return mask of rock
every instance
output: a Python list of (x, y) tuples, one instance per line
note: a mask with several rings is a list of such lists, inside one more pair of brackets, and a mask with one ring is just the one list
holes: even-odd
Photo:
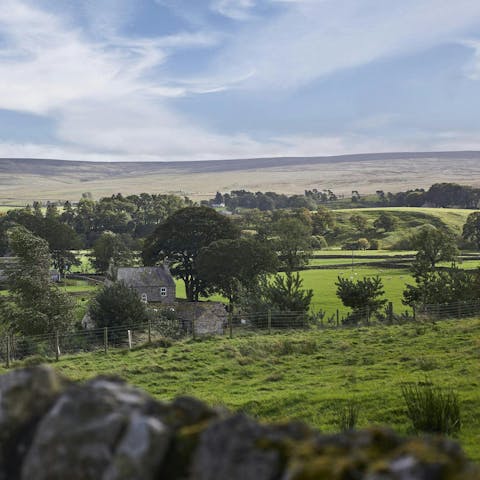
[(286, 431), (282, 433), (278, 428), (262, 426), (243, 414), (239, 414), (229, 418), (214, 422), (204, 431), (200, 438), (199, 445), (193, 460), (192, 479), (199, 480), (242, 480), (246, 479), (265, 480), (273, 480), (279, 478), (283, 468), (282, 452), (278, 445), (287, 437)]
[(67, 381), (47, 367), (40, 366), (26, 369), (12, 371), (0, 377), (0, 479), (10, 479), (15, 477), (18, 472), (19, 461), (24, 454), (30, 443), (37, 424), (41, 417), (45, 414), (67, 385)]
[(40, 423), (30, 449), (24, 461), (21, 478), (25, 480), (35, 479), (40, 480), (99, 480), (147, 480), (154, 479), (169, 445), (171, 432), (155, 415), (157, 405), (149, 396), (118, 381), (106, 379), (98, 379), (81, 386), (76, 386), (66, 391)]

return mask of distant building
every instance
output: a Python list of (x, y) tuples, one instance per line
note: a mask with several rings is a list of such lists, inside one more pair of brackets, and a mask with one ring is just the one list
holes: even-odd
[(176, 287), (175, 282), (169, 270), (166, 266), (156, 266), (154, 267), (120, 267), (116, 270), (115, 281), (119, 282), (123, 282), (129, 287), (136, 291), (145, 303), (161, 303), (170, 304), (175, 302), (176, 294)]

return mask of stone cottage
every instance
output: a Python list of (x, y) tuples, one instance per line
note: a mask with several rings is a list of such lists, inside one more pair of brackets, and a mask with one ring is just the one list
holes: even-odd
[(171, 304), (175, 302), (176, 294), (176, 287), (175, 282), (169, 270), (166, 266), (155, 266), (153, 267), (119, 267), (116, 272), (116, 281), (121, 281), (137, 292), (145, 303), (160, 303)]

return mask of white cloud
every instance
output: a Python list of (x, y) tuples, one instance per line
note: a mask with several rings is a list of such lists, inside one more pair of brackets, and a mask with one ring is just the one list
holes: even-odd
[[(105, 20), (104, 36), (93, 39), (62, 17), (49, 13), (21, 0), (1, 0), (0, 8), (0, 108), (49, 116), (55, 122), (59, 145), (0, 143), (0, 156), (65, 158), (99, 160), (192, 160), (287, 155), (324, 155), (423, 148), (461, 148), (460, 143), (477, 146), (475, 135), (457, 136), (451, 132), (439, 137), (418, 134), (417, 138), (394, 141), (366, 135), (368, 130), (383, 126), (393, 120), (393, 116), (373, 116), (353, 126), (365, 135), (289, 135), (258, 140), (244, 134), (222, 135), (174, 111), (166, 99), (185, 95), (219, 91), (242, 86), (267, 90), (298, 87), (337, 70), (363, 64), (390, 55), (406, 53), (456, 38), (458, 32), (480, 20), (480, 3), (466, 0), (457, 0), (454, 6), (445, 0), (407, 0), (395, 4), (381, 0), (321, 0), (263, 0), (284, 4), (283, 14), (264, 19), (261, 26), (246, 21), (241, 24), (240, 34), (226, 45), (224, 53), (217, 59), (218, 70), (200, 73), (192, 79), (177, 78), (163, 79), (158, 70), (179, 48), (210, 47), (228, 39), (211, 32), (183, 33), (157, 38), (126, 38), (117, 34), (115, 24), (122, 24), (122, 18)], [(249, 20), (256, 2), (252, 0), (219, 0), (212, 4), (220, 14), (239, 20)]]
[(255, 73), (246, 86), (256, 89), (295, 88), (342, 69), (357, 67), (383, 58), (414, 53), (440, 44), (455, 42), (460, 34), (480, 23), (480, 2), (472, 0), (405, 0), (401, 2), (381, 0), (325, 0), (321, 1), (295, 1), (283, 2), (286, 8), (284, 13), (256, 27), (247, 28), (227, 47), (218, 60), (217, 71), (224, 73), (227, 65), (233, 65), (228, 71), (232, 77), (240, 76), (247, 72)]
[(251, 18), (251, 10), (255, 5), (255, 0), (214, 0), (211, 5), (211, 9), (217, 13), (235, 20), (247, 20)]

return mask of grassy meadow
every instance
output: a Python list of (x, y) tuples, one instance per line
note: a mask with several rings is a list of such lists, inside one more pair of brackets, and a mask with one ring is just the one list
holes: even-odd
[(134, 349), (62, 357), (56, 367), (71, 379), (84, 380), (99, 374), (116, 374), (160, 399), (168, 400), (178, 395), (193, 395), (213, 405), (222, 405), (235, 410), (241, 410), (262, 420), (277, 421), (296, 419), (305, 421), (325, 432), (336, 432), (339, 409), (352, 398), (360, 404), (359, 427), (385, 423), (404, 435), (412, 432), (401, 393), (402, 383), (432, 381), (437, 385), (454, 389), (459, 395), (463, 425), (458, 438), (472, 459), (480, 461), (480, 370), (478, 366), (480, 351), (480, 319), (446, 320), (434, 324), (418, 324), (304, 331), (242, 337), (231, 339), (220, 337), (195, 341), (187, 340), (174, 343), (170, 346), (146, 347)]

